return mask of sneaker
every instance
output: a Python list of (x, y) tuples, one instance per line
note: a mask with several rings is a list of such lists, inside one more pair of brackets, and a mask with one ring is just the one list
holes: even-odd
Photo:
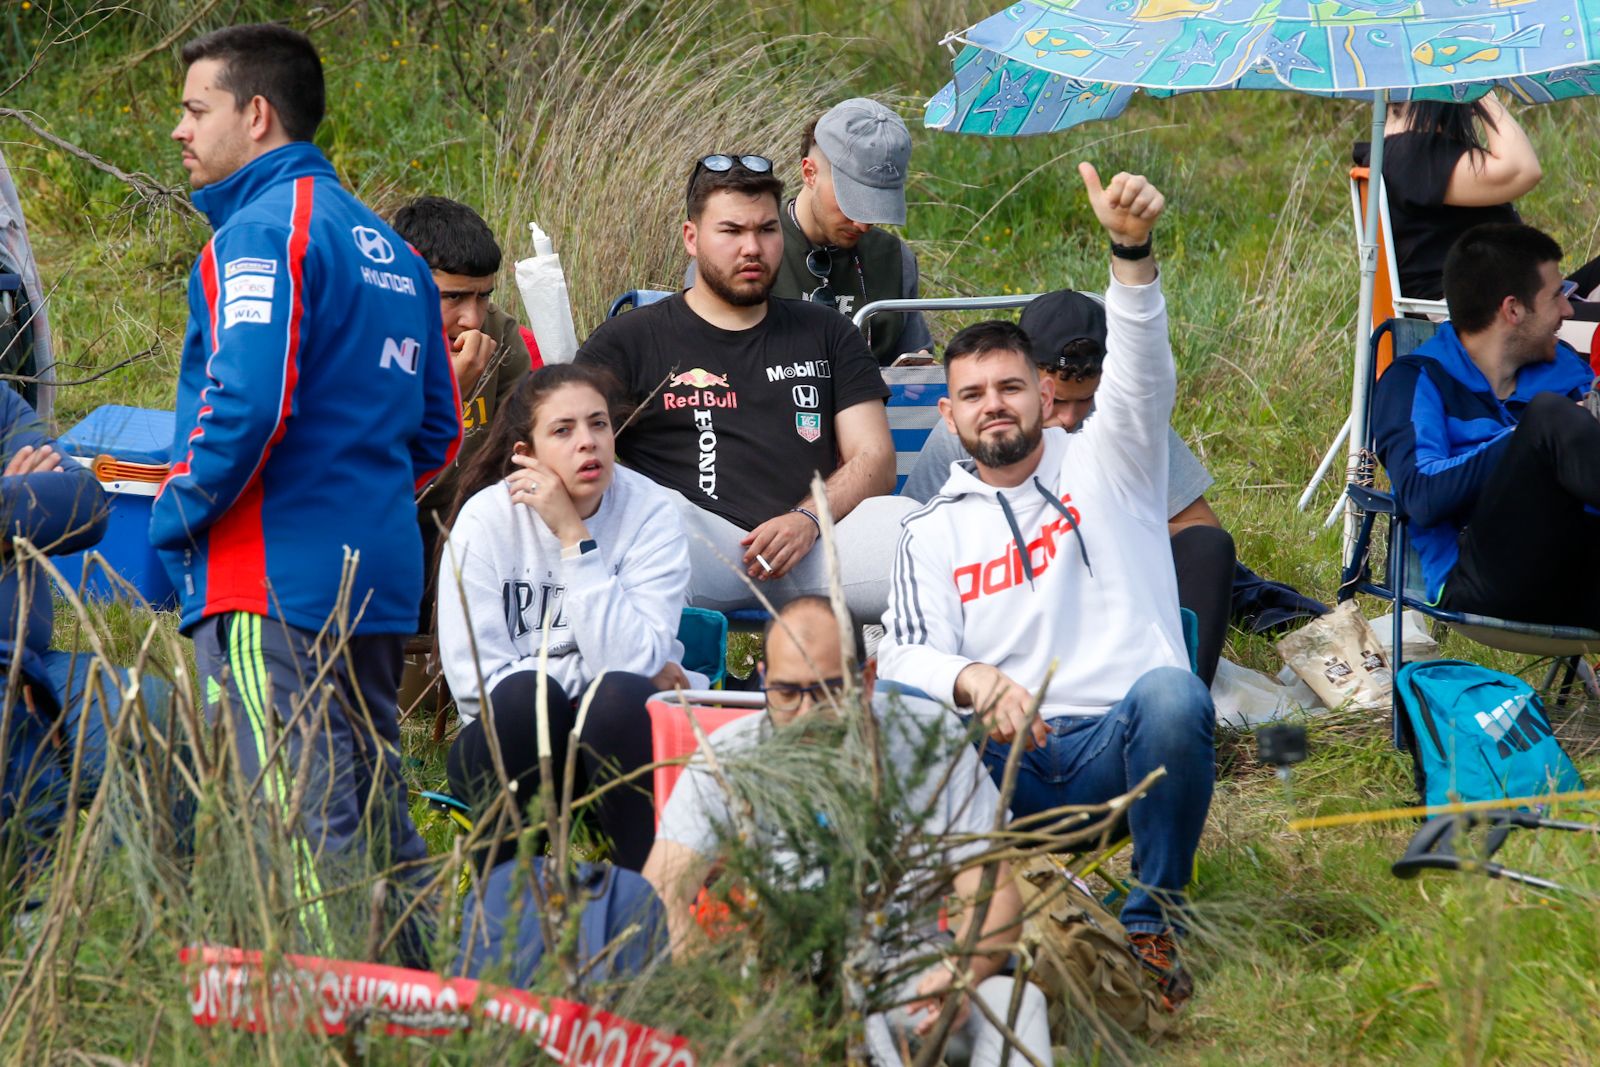
[(1176, 941), (1170, 934), (1142, 932), (1129, 934), (1129, 950), (1139, 964), (1153, 976), (1162, 994), (1167, 1010), (1175, 1012), (1194, 994), (1194, 982), (1192, 976), (1179, 960)]

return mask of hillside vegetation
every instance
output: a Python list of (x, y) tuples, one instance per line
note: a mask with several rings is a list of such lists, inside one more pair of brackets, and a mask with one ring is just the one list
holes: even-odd
[[(2, 0), (0, 13), (0, 106), (142, 180), (136, 189), (1, 117), (0, 142), (20, 183), (57, 334), (62, 428), (105, 402), (170, 407), (183, 337), (188, 267), (209, 231), (181, 202), (185, 176), (171, 140), (181, 76), (176, 47), (196, 31), (231, 22), (280, 17), (314, 34), (328, 72), (329, 116), (317, 138), (349, 186), (384, 214), (418, 193), (442, 193), (478, 206), (509, 252), (500, 292), (516, 308), (510, 261), (530, 251), (526, 223), (540, 222), (564, 256), (581, 337), (623, 289), (673, 286), (684, 265), (677, 230), (689, 161), (710, 151), (763, 152), (792, 184), (803, 122), (847, 95), (873, 95), (899, 106), (915, 137), (908, 226), (928, 295), (1019, 293), (1105, 284), (1105, 251), (1074, 170), (1078, 160), (1149, 175), (1171, 202), (1156, 236), (1181, 380), (1174, 424), (1217, 478), (1208, 496), (1253, 568), (1331, 602), (1337, 587), (1338, 532), (1319, 528), (1335, 494), (1327, 485), (1305, 515), (1293, 503), (1348, 410), (1357, 273), (1347, 188), (1350, 142), (1367, 136), (1364, 106), (1267, 93), (1138, 98), (1121, 119), (1034, 141), (987, 141), (920, 130), (920, 105), (949, 75), (940, 36), (992, 11), (978, 0), (615, 0), (334, 0), (316, 7), (262, 0), (159, 0), (126, 6), (89, 0)], [(1311, 722), (1311, 755), (1286, 788), (1255, 760), (1250, 738), (1222, 737), (1219, 786), (1193, 892), (1200, 930), (1190, 951), (1200, 990), (1175, 1033), (1159, 1041), (1074, 1050), (1105, 1063), (1594, 1063), (1600, 1042), (1600, 908), (1458, 874), (1402, 883), (1388, 874), (1415, 825), (1399, 820), (1296, 835), (1287, 818), (1411, 803), (1410, 768), (1389, 744), (1387, 719), (1337, 712)], [(220, 777), (203, 791), (193, 878), (150, 842), (129, 787), (82, 819), (44, 955), (8, 923), (0, 935), (0, 1063), (316, 1063), (356, 1053), (318, 1038), (202, 1032), (191, 1025), (176, 947), (199, 935), (253, 940), (282, 919), (250, 912), (242, 818)], [(795, 983), (760, 988), (730, 962), (726, 974), (682, 976), (682, 998), (641, 995), (634, 1008), (735, 1060), (834, 1062), (841, 1025)], [(1527, 219), (1556, 235), (1574, 264), (1600, 253), (1600, 103), (1583, 100), (1518, 112), (1542, 158), (1545, 181), (1519, 205)], [(100, 638), (125, 663), (142, 653), (171, 671), (185, 655), (171, 622), (120, 608), (57, 626), (62, 643)], [(512, 1062), (532, 1054), (475, 1037), (432, 1042), (374, 1038), (364, 1054), (371, 1063)], [(1600, 847), (1573, 835), (1509, 846), (1507, 862), (1600, 890)], [(408, 756), (418, 789), (441, 782), (442, 750), (421, 722), (407, 724)], [(1280, 665), (1269, 641), (1234, 633), (1228, 656), (1274, 673)], [(1582, 768), (1597, 771), (1579, 709), (1561, 723)], [(1444, 653), (1543, 674), (1448, 637)], [(434, 847), (450, 852), (452, 831), (419, 809)], [(943, 338), (974, 316), (949, 315), (935, 325)]]

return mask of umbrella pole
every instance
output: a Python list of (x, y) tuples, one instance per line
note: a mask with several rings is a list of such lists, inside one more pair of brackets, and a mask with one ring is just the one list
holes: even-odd
[[(1355, 357), (1350, 416), (1349, 454), (1347, 484), (1356, 478), (1360, 468), (1360, 454), (1367, 441), (1367, 422), (1371, 365), (1371, 322), (1377, 265), (1377, 249), (1385, 122), (1389, 91), (1380, 89), (1373, 97), (1368, 190), (1364, 231), (1360, 249), (1361, 282), (1354, 342)], [(1342, 556), (1347, 564), (1354, 539), (1354, 512), (1346, 505)]]

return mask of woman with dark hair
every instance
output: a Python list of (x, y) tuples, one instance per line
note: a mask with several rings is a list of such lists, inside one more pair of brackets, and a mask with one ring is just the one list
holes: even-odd
[(1522, 221), (1511, 202), (1537, 186), (1543, 172), (1526, 134), (1493, 93), (1471, 104), (1425, 101), (1390, 104), (1385, 129), (1383, 177), (1387, 194), (1401, 292), (1411, 299), (1442, 299), (1442, 266), (1449, 249), (1463, 232), (1478, 224)]
[[(676, 636), (687, 585), (687, 544), (668, 493), (643, 476), (615, 466), (609, 379), (600, 370), (555, 364), (524, 377), (497, 417), (483, 448), (464, 472), (455, 510), (439, 559), (438, 633), (441, 664), (464, 725), (447, 758), (451, 789), (478, 812), (485, 812), (502, 789), (488, 732), (492, 722), (502, 767), (524, 806), (539, 795), (537, 691), (545, 683), (552, 765), (560, 774), (582, 697), (593, 679), (601, 678), (583, 725), (574, 794), (649, 763), (651, 747), (646, 700), (655, 691), (690, 682), (679, 665), (684, 651)], [(607, 792), (596, 804), (602, 831), (612, 840), (615, 863), (637, 871), (652, 847), (654, 819), (648, 778)], [(510, 856), (507, 847), (492, 855), (485, 866)]]

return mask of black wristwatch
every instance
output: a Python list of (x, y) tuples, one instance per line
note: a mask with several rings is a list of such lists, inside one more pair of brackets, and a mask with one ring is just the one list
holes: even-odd
[(1114, 257), (1127, 260), (1138, 260), (1150, 257), (1152, 250), (1152, 239), (1148, 235), (1145, 242), (1136, 246), (1123, 245), (1114, 241), (1110, 242), (1110, 251)]

